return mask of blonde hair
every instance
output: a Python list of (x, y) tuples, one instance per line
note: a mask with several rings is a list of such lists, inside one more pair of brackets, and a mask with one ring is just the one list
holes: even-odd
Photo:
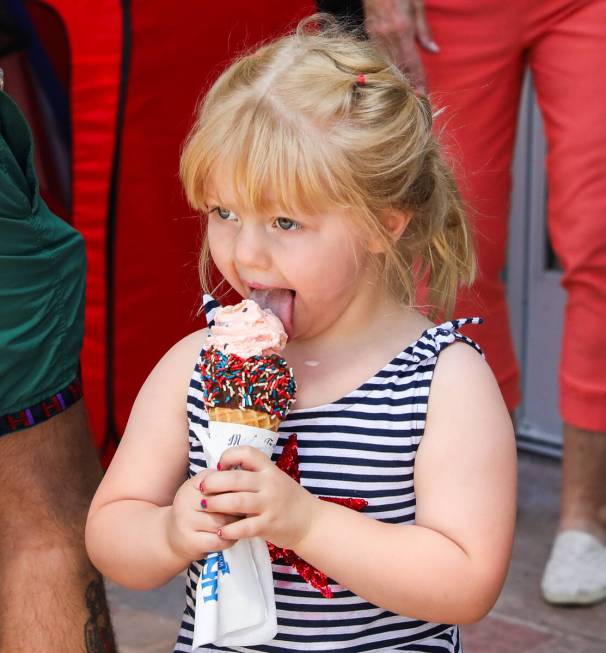
[[(431, 313), (451, 314), (458, 286), (471, 283), (475, 274), (475, 259), (468, 223), (453, 176), (441, 157), (438, 144), (432, 133), (432, 111), (428, 98), (416, 95), (409, 81), (376, 45), (347, 32), (330, 16), (319, 13), (300, 22), (296, 31), (236, 60), (217, 80), (206, 95), (182, 152), (180, 174), (189, 203), (197, 210), (208, 211), (206, 200), (210, 178), (219, 168), (229, 170), (239, 204), (260, 212), (276, 204), (295, 216), (298, 210), (315, 212), (330, 207), (353, 209), (365, 234), (381, 240), (386, 253), (378, 257), (382, 275), (395, 297), (411, 305), (415, 302), (415, 285), (421, 277), (428, 285)], [(412, 213), (412, 218), (401, 238), (394, 242), (383, 226), (381, 214), (393, 209)], [(199, 259), (202, 285), (208, 290), (208, 246), (204, 245)]]

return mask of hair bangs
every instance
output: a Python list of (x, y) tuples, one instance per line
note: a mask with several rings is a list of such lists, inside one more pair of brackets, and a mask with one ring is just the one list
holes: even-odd
[(218, 150), (212, 159), (216, 183), (220, 184), (223, 176), (227, 174), (236, 200), (241, 208), (253, 212), (273, 213), (277, 210), (284, 211), (290, 215), (318, 213), (331, 207), (350, 208), (354, 200), (343, 191), (348, 187), (344, 179), (339, 178), (338, 153), (326, 140), (319, 142), (319, 134), (313, 134), (276, 114), (271, 107), (262, 102), (232, 123), (231, 129), (223, 130), (221, 138), (213, 137), (218, 143)]
[(216, 169), (222, 155), (222, 133), (211, 125), (203, 125), (200, 120), (189, 135), (182, 152), (180, 164), (180, 175), (188, 202), (194, 208), (201, 211), (207, 210), (208, 197), (211, 190), (212, 171)]

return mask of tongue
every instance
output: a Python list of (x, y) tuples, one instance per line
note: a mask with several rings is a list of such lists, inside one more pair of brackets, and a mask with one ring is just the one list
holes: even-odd
[(293, 291), (285, 289), (254, 289), (251, 294), (250, 298), (259, 304), (262, 309), (269, 309), (280, 319), (289, 338), (292, 337), (293, 329), (293, 309), (294, 295)]

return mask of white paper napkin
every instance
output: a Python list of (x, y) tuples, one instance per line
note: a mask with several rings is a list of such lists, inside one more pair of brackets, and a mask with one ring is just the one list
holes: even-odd
[[(219, 646), (251, 646), (266, 643), (273, 639), (277, 633), (277, 622), (271, 563), (266, 542), (260, 537), (237, 541), (232, 547), (222, 552), (208, 553), (196, 590), (196, 606), (193, 641), (193, 650), (210, 642)], [(203, 445), (204, 455), (209, 468), (215, 468), (223, 452), (229, 447), (246, 445), (256, 447), (270, 457), (279, 435), (272, 431), (243, 425), (210, 421), (208, 430), (194, 423), (196, 435)]]

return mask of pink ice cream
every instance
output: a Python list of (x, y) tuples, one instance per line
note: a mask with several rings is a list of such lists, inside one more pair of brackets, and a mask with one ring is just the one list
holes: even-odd
[(225, 355), (233, 354), (245, 359), (253, 356), (279, 354), (286, 344), (287, 336), (281, 321), (269, 310), (263, 310), (254, 300), (246, 299), (234, 306), (219, 307), (215, 315), (214, 324), (211, 328), (205, 344), (207, 348), (213, 347)]

